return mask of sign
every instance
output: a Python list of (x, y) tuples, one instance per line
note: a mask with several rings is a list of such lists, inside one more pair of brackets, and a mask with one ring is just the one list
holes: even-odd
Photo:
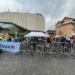
[(14, 52), (19, 52), (20, 46), (20, 42), (0, 42), (1, 48), (2, 46), (3, 51)]

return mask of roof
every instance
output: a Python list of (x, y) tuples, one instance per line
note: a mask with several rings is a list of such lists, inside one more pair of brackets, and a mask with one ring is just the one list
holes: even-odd
[(11, 22), (1, 22), (0, 20), (0, 23), (7, 23), (16, 25), (18, 27), (22, 28), (23, 30), (32, 31), (30, 30), (29, 30), (23, 27)]
[[(45, 19), (44, 16), (41, 14), (40, 13), (24, 13), (24, 12), (0, 12), (0, 22), (11, 22), (11, 23), (15, 23), (17, 25), (22, 27), (28, 29), (28, 30), (40, 30), (40, 31), (45, 31)], [(41, 21), (42, 20), (42, 22), (39, 22), (39, 24), (37, 22), (36, 25), (35, 24), (36, 21), (37, 21), (37, 18), (38, 18), (38, 21)], [(41, 28), (40, 28), (40, 25), (41, 25)], [(32, 20), (35, 19), (35, 20)], [(37, 27), (37, 26), (39, 26)], [(35, 27), (34, 27), (35, 26)], [(43, 27), (42, 27), (43, 26)]]
[(64, 18), (62, 21), (66, 18), (73, 19), (75, 18), (65, 17)]
[[(60, 25), (70, 24), (69, 23), (75, 23), (75, 19), (74, 18), (70, 18), (70, 17), (64, 17), (64, 19), (62, 21), (58, 21), (56, 25), (59, 23), (60, 23)], [(66, 22), (62, 22), (66, 18), (72, 19)], [(61, 22), (62, 22), (62, 23)]]
[(63, 25), (71, 23), (75, 23), (75, 21), (71, 20), (69, 21), (68, 21), (64, 23), (60, 24)]
[(49, 31), (53, 32), (52, 31), (54, 32), (56, 30), (48, 30), (45, 32), (51, 32)]
[(33, 31), (28, 34), (23, 36), (26, 37), (48, 37), (50, 36), (42, 32), (35, 32)]
[(61, 23), (61, 21), (58, 21), (56, 24), (56, 25)]

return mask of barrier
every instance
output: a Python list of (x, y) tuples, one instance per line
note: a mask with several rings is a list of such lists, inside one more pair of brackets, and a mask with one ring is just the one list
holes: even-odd
[(63, 42), (65, 43), (61, 42), (57, 42), (49, 43), (44, 43), (46, 44), (39, 42), (22, 42), (20, 47), (21, 51), (28, 52), (34, 52), (39, 53), (44, 55), (47, 54), (52, 54), (53, 53), (62, 54), (60, 53), (65, 54), (75, 54), (75, 48), (74, 43), (70, 44), (72, 43)]
[(0, 42), (1, 48), (2, 46), (3, 51), (14, 52), (20, 52), (19, 48), (20, 50), (20, 42)]
[(75, 55), (75, 43), (70, 43), (66, 42), (62, 43), (64, 42), (56, 42), (48, 43), (34, 42), (20, 42), (22, 43), (18, 42), (0, 42), (0, 44), (2, 48), (4, 51), (13, 52), (27, 52), (34, 53), (38, 53), (42, 54), (42, 55), (55, 53), (59, 54), (63, 53), (64, 54), (68, 53), (66, 54), (71, 54)]

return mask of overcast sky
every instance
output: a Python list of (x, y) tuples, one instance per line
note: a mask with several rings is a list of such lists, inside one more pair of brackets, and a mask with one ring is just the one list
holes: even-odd
[(45, 18), (45, 24), (46, 22), (45, 26), (45, 30), (49, 30), (47, 29), (54, 30), (55, 28), (55, 24), (56, 24), (58, 20), (62, 20), (65, 16), (68, 17), (75, 18), (75, 0), (0, 0), (0, 12), (3, 12), (8, 10), (9, 9), (11, 11), (15, 12), (16, 10), (16, 13), (18, 9), (20, 12), (27, 12), (27, 9), (29, 13), (36, 13), (36, 10), (39, 14), (40, 12)]

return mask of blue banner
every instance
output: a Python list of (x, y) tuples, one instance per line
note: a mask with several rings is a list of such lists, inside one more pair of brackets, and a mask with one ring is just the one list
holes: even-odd
[(20, 50), (20, 42), (0, 42), (1, 48), (2, 46), (3, 51), (14, 52), (19, 52)]

